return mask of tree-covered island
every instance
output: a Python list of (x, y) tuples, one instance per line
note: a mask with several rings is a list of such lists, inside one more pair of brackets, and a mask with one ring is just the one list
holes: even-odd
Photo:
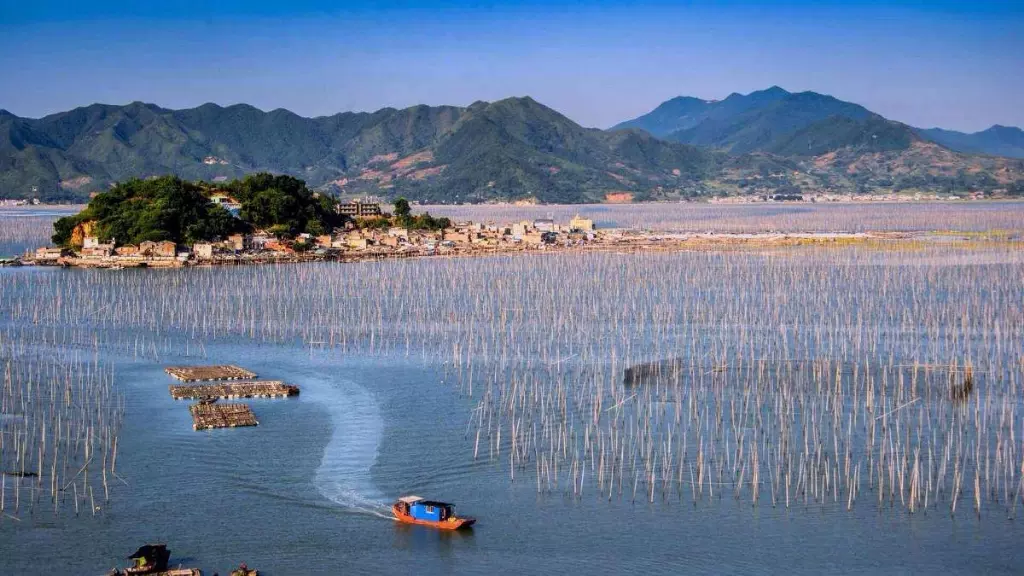
[(331, 234), (340, 228), (384, 228), (399, 226), (414, 229), (442, 230), (450, 225), (447, 218), (436, 219), (427, 214), (413, 216), (406, 201), (399, 199), (395, 216), (385, 213), (376, 217), (355, 219), (339, 212), (337, 198), (309, 190), (303, 181), (290, 176), (259, 173), (226, 183), (191, 182), (172, 176), (128, 180), (94, 196), (82, 212), (55, 221), (52, 241), (60, 247), (79, 248), (89, 236), (103, 243), (121, 245), (138, 245), (144, 242), (169, 242), (186, 246), (221, 240), (237, 234), (263, 233), (302, 249), (305, 240)]

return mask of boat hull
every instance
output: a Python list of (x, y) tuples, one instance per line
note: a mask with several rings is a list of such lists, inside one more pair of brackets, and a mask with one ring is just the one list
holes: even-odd
[(392, 510), (394, 516), (397, 521), (410, 524), (422, 525), (444, 530), (456, 530), (470, 527), (475, 523), (475, 519), (470, 517), (463, 517), (465, 518), (455, 517), (440, 521), (421, 520), (413, 517), (400, 511), (397, 506), (393, 505)]

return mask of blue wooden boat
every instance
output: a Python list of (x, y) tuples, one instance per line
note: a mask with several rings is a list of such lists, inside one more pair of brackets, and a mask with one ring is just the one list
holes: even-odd
[(460, 517), (456, 515), (454, 504), (427, 500), (417, 496), (405, 496), (398, 499), (392, 506), (392, 510), (397, 521), (407, 523), (424, 525), (447, 530), (454, 530), (471, 526), (475, 523), (475, 519), (471, 517)]

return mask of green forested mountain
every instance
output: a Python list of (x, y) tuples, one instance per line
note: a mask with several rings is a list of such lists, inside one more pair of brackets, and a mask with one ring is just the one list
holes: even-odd
[(528, 98), (472, 104), (430, 153), (424, 154), (423, 171), (438, 171), (436, 176), (419, 179), (414, 171), (411, 178), (401, 178), (402, 169), (390, 169), (396, 189), (406, 190), (410, 197), (437, 202), (485, 201), (492, 199), (534, 198), (543, 202), (601, 201), (607, 193), (627, 191), (641, 197), (650, 197), (659, 186), (675, 189), (696, 185), (722, 161), (722, 155), (656, 139), (639, 132), (616, 134), (581, 127), (564, 116)]
[(952, 192), (1018, 190), (1024, 167), (1020, 161), (955, 153), (922, 137), (918, 131), (876, 115), (859, 106), (810, 92), (793, 94), (776, 87), (715, 102), (686, 98), (672, 100), (650, 114), (611, 132), (585, 128), (528, 97), (475, 103), (467, 107), (425, 106), (306, 118), (281, 109), (265, 112), (244, 104), (223, 107), (210, 104), (182, 111), (141, 103), (118, 106), (97, 104), (37, 119), (21, 118), (0, 110), (0, 197), (83, 200), (118, 181), (167, 175), (219, 184), (256, 172), (292, 175), (305, 181), (312, 189), (333, 195), (399, 197), (428, 202), (475, 202), (530, 199), (548, 203), (686, 198), (737, 193), (770, 193), (780, 189), (846, 193), (908, 190)]
[(697, 181), (716, 165), (720, 155), (635, 134), (613, 134), (584, 128), (529, 98), (513, 98), (492, 103), (478, 102), (466, 108), (418, 106), (402, 110), (385, 109), (372, 113), (347, 113), (307, 119), (284, 110), (265, 112), (244, 104), (225, 107), (209, 104), (186, 110), (170, 110), (139, 102), (124, 106), (94, 105), (38, 119), (26, 119), (0, 112), (0, 197), (83, 198), (115, 181), (169, 174), (195, 180), (220, 181), (259, 171), (291, 174), (304, 179), (312, 186), (347, 194), (405, 195), (418, 200), (447, 201), (534, 198), (544, 201), (576, 202), (602, 199), (606, 193), (624, 190), (642, 195), (659, 186), (680, 186)]

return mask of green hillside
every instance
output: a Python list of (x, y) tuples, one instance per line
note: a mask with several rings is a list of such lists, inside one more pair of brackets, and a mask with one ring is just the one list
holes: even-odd
[(661, 104), (650, 112), (635, 119), (623, 122), (611, 128), (612, 131), (634, 128), (643, 130), (657, 137), (664, 137), (674, 132), (692, 127), (698, 124), (710, 108), (714, 106), (713, 102), (691, 97), (681, 96), (669, 100)]
[(914, 141), (921, 140), (911, 128), (905, 125), (887, 120), (877, 115), (870, 115), (860, 120), (841, 116), (833, 116), (811, 124), (773, 142), (767, 151), (784, 156), (816, 156), (846, 148), (861, 153), (885, 152), (908, 149)]
[[(719, 102), (682, 96), (664, 102), (648, 113), (616, 125), (612, 130), (637, 128), (659, 137), (690, 144), (727, 150), (733, 153), (764, 151), (785, 154), (805, 155), (810, 148), (822, 154), (848, 146), (859, 146), (857, 130), (850, 121), (866, 121), (877, 128), (879, 116), (858, 105), (813, 92), (790, 93), (778, 86), (744, 95), (734, 93)], [(1019, 128), (995, 125), (986, 130), (971, 134), (941, 129), (889, 128), (903, 133), (898, 138), (888, 140), (888, 145), (902, 144), (905, 150), (914, 139), (924, 139), (961, 153), (1024, 158), (1024, 132)], [(799, 141), (813, 133), (815, 141), (808, 149), (799, 149)], [(828, 142), (828, 150), (821, 147), (822, 142)], [(843, 140), (845, 136), (853, 137), (850, 141)]]
[[(704, 119), (695, 126), (673, 132), (666, 138), (685, 143), (716, 148), (735, 153), (744, 153), (758, 151), (770, 151), (779, 146), (780, 142), (815, 124), (834, 117), (858, 120), (868, 117), (870, 113), (863, 107), (811, 92), (792, 94), (776, 88), (771, 94), (756, 93), (746, 96), (731, 96), (706, 113)], [(837, 145), (841, 147), (843, 143), (836, 141)]]
[(118, 182), (168, 176), (220, 186), (253, 173), (287, 174), (308, 183), (310, 189), (339, 197), (372, 196), (438, 203), (528, 200), (550, 203), (600, 202), (610, 197), (640, 201), (799, 189), (845, 193), (891, 192), (899, 181), (920, 191), (993, 192), (1012, 190), (1023, 177), (1017, 163), (1009, 159), (964, 155), (933, 144), (908, 127), (879, 117), (860, 106), (810, 92), (793, 94), (775, 87), (746, 95), (734, 94), (719, 102), (673, 99), (634, 126), (610, 131), (588, 129), (528, 97), (474, 103), (468, 107), (426, 106), (305, 118), (284, 110), (262, 111), (244, 104), (223, 107), (211, 104), (185, 110), (171, 110), (150, 104), (92, 105), (38, 119), (25, 119), (0, 110), (0, 197), (80, 202)]
[[(134, 179), (114, 185), (110, 190), (96, 195), (82, 212), (55, 221), (52, 241), (60, 246), (70, 244), (77, 228), (88, 222), (93, 233), (105, 242), (115, 238), (120, 244), (137, 244), (144, 241), (171, 241), (189, 244), (199, 241), (223, 238), (231, 234), (255, 229), (265, 229), (283, 236), (291, 236), (304, 232), (320, 235), (344, 223), (344, 218), (335, 212), (333, 199), (310, 192), (303, 181), (287, 176), (277, 176), (261, 173), (217, 186), (201, 182), (191, 182), (172, 176), (144, 180)], [(240, 213), (236, 218), (224, 208), (209, 201), (214, 192), (229, 194), (241, 203)]]
[(479, 102), (467, 108), (418, 106), (402, 110), (385, 109), (372, 113), (347, 113), (307, 119), (284, 110), (265, 112), (244, 104), (225, 107), (208, 104), (192, 109), (175, 111), (137, 102), (126, 106), (94, 105), (34, 120), (1, 115), (0, 195), (8, 197), (39, 197), (46, 200), (81, 199), (118, 181), (171, 174), (187, 179), (219, 182), (261, 171), (294, 175), (327, 192), (346, 195), (404, 196), (420, 201), (453, 202), (532, 198), (550, 202), (600, 201), (606, 193), (625, 191), (648, 196), (658, 187), (673, 189), (704, 173), (715, 163), (716, 154), (662, 141), (641, 147), (623, 147), (623, 137), (585, 128), (529, 98), (512, 98), (492, 103)]
[(921, 136), (955, 151), (978, 154), (984, 154), (1017, 158), (1024, 158), (1024, 130), (1014, 127), (995, 125), (985, 130), (969, 134), (955, 131), (934, 128), (918, 131)]

